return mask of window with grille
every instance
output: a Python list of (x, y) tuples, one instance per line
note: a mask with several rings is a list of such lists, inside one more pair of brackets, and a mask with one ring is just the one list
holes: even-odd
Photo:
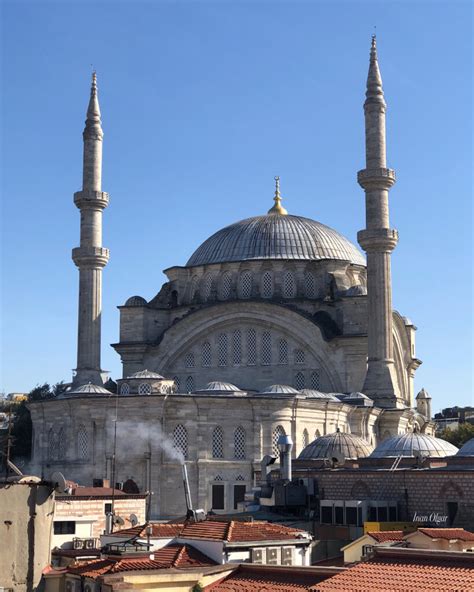
[(176, 450), (181, 453), (186, 460), (188, 457), (188, 436), (186, 428), (181, 424), (180, 424), (175, 427), (173, 434), (173, 445)]
[(201, 359), (201, 363), (203, 367), (210, 367), (212, 362), (212, 358), (211, 345), (209, 342), (205, 342), (202, 344)]
[(186, 389), (186, 392), (192, 392), (194, 389), (194, 380), (192, 376), (188, 376), (186, 379), (185, 385)]
[(279, 364), (284, 365), (288, 364), (288, 344), (286, 340), (285, 339), (281, 339), (279, 340), (278, 349), (278, 362)]
[(190, 352), (186, 354), (185, 359), (185, 367), (190, 368), (194, 368), (195, 366), (195, 362), (194, 353)]
[(211, 293), (213, 285), (213, 278), (211, 274), (207, 274), (203, 279), (202, 281), (201, 290), (201, 294), (202, 298), (204, 301), (208, 300), (211, 295)]
[(235, 429), (234, 435), (234, 457), (237, 459), (245, 459), (246, 454), (245, 451), (246, 440), (244, 427), (240, 426)]
[(246, 271), (241, 274), (240, 279), (239, 293), (241, 298), (250, 298), (252, 293), (252, 275), (250, 271)]
[(314, 438), (316, 439), (320, 437), (321, 435), (319, 430), (318, 429), (315, 431)]
[(232, 277), (230, 273), (226, 272), (222, 277), (220, 284), (220, 298), (224, 300), (228, 299), (230, 297), (232, 284)]
[(305, 448), (309, 443), (309, 434), (307, 429), (306, 428), (303, 430), (302, 439), (302, 448)]
[(227, 365), (227, 334), (219, 334), (218, 339), (218, 365), (222, 367)]
[(212, 433), (212, 458), (223, 458), (224, 454), (223, 453), (223, 440), (224, 438), (223, 434), (223, 430), (221, 426), (216, 426)]
[(64, 459), (66, 455), (66, 434), (64, 428), (60, 428), (57, 439), (58, 439), (58, 459)]
[(214, 479), (214, 481), (218, 482), (223, 481), (223, 479), (221, 475), (219, 474), (217, 474)]
[(272, 451), (273, 455), (279, 457), (280, 452), (278, 446), (278, 440), (281, 435), (286, 435), (286, 433), (283, 427), (284, 426), (279, 425), (273, 430), (272, 441)]
[(313, 371), (311, 374), (311, 379), (310, 377), (311, 384), (311, 388), (316, 390), (320, 390), (321, 384), (320, 379), (320, 375), (319, 371)]
[(304, 364), (305, 362), (305, 353), (304, 351), (300, 349), (296, 349), (294, 352), (294, 358), (295, 364)]
[(273, 277), (272, 273), (267, 271), (263, 273), (262, 280), (262, 296), (265, 298), (271, 298), (273, 295)]
[(178, 376), (174, 376), (173, 379), (175, 387), (175, 392), (179, 392), (180, 388), (180, 380)]
[(237, 475), (235, 480), (238, 481), (245, 481), (244, 477), (240, 474)]
[(305, 377), (303, 373), (299, 372), (295, 374), (294, 385), (297, 390), (300, 390), (305, 388)]
[(304, 277), (305, 287), (305, 294), (307, 298), (314, 298), (315, 296), (315, 290), (316, 286), (315, 279), (313, 273), (307, 272)]
[(285, 298), (294, 298), (296, 294), (296, 285), (294, 276), (292, 272), (287, 272), (284, 274), (283, 289), (283, 294)]
[(77, 437), (78, 449), (78, 455), (80, 459), (88, 459), (88, 437), (87, 432), (84, 425), (80, 425), (78, 429)]
[(53, 429), (51, 428), (48, 433), (48, 459), (53, 460), (57, 459), (58, 444), (57, 440), (56, 435)]
[(122, 383), (120, 390), (120, 394), (125, 395), (129, 395), (130, 393), (130, 387), (128, 383)]
[(272, 352), (271, 335), (269, 332), (265, 332), (262, 334), (262, 338), (261, 365), (270, 365), (272, 361)]
[(256, 341), (256, 331), (253, 329), (249, 329), (247, 332), (247, 365), (256, 365), (257, 360)]
[(242, 346), (241, 331), (238, 329), (233, 332), (232, 339), (232, 361), (233, 365), (240, 365), (242, 361)]
[(152, 391), (151, 384), (147, 383), (140, 383), (138, 389), (138, 394), (141, 395), (150, 395)]

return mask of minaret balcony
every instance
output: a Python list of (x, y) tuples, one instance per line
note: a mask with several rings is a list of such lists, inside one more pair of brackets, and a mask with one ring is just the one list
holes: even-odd
[(398, 232), (396, 229), (384, 228), (380, 228), (376, 229), (366, 229), (358, 232), (357, 237), (359, 244), (365, 252), (369, 253), (372, 252), (392, 252), (396, 246), (398, 241)]
[(357, 175), (357, 180), (360, 186), (366, 190), (370, 191), (373, 190), (388, 190), (395, 184), (396, 180), (395, 170), (387, 168), (377, 168), (375, 169), (364, 169), (359, 171)]
[(80, 268), (82, 267), (87, 268), (101, 268), (105, 267), (109, 259), (109, 249), (102, 247), (77, 247), (72, 250), (72, 258), (76, 266)]
[(109, 202), (109, 194), (105, 192), (99, 191), (87, 190), (83, 190), (78, 192), (74, 193), (74, 202), (76, 206), (80, 209), (98, 209), (103, 210), (108, 206)]

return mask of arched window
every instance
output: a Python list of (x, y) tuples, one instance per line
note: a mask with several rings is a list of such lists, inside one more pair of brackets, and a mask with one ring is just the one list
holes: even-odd
[(58, 444), (55, 432), (54, 432), (53, 428), (51, 428), (48, 433), (48, 459), (51, 460), (56, 460), (57, 458)]
[(232, 361), (233, 365), (240, 365), (242, 361), (242, 348), (241, 331), (238, 329), (233, 332), (232, 339)]
[(227, 334), (221, 333), (218, 337), (218, 365), (222, 367), (227, 365), (227, 353), (228, 348), (227, 339)]
[(252, 294), (252, 275), (250, 271), (245, 271), (240, 275), (239, 288), (239, 294), (240, 298), (250, 298)]
[(283, 294), (285, 298), (294, 298), (296, 295), (296, 286), (295, 279), (293, 273), (289, 272), (285, 272), (283, 282)]
[(317, 428), (314, 435), (314, 439), (316, 439), (320, 437), (321, 435), (320, 431)]
[(223, 274), (220, 282), (219, 295), (220, 299), (225, 300), (229, 298), (231, 293), (232, 281), (232, 277), (230, 273), (227, 272)]
[(257, 358), (256, 343), (256, 331), (253, 329), (247, 329), (247, 365), (253, 366), (256, 365)]
[(302, 439), (302, 449), (304, 449), (309, 443), (309, 434), (307, 429), (306, 428), (303, 430)]
[(304, 351), (300, 349), (296, 349), (294, 352), (294, 360), (295, 364), (304, 364), (305, 362), (305, 353)]
[(271, 334), (268, 332), (264, 332), (262, 335), (261, 365), (270, 365), (272, 362), (272, 351)]
[(280, 452), (278, 446), (278, 440), (281, 435), (286, 435), (286, 433), (283, 427), (284, 426), (279, 425), (273, 430), (272, 441), (272, 451), (273, 455), (279, 457)]
[(271, 272), (267, 271), (263, 273), (262, 278), (262, 296), (265, 298), (272, 298), (273, 294), (273, 276)]
[(316, 370), (311, 373), (310, 381), (311, 379), (311, 388), (315, 390), (320, 390), (321, 386), (320, 381), (320, 375), (319, 371)]
[(294, 387), (298, 390), (301, 390), (305, 388), (305, 377), (303, 373), (298, 371), (295, 375), (294, 383)]
[(203, 367), (210, 367), (212, 362), (212, 356), (211, 347), (210, 343), (206, 341), (202, 344), (201, 359), (201, 363)]
[(58, 459), (64, 459), (66, 456), (66, 448), (67, 444), (66, 439), (66, 433), (63, 427), (62, 426), (59, 430), (57, 438), (58, 444)]
[(223, 458), (224, 454), (223, 453), (223, 442), (224, 438), (222, 426), (216, 426), (212, 433), (212, 458)]
[(195, 362), (194, 353), (190, 352), (188, 352), (185, 357), (185, 367), (188, 368), (194, 368), (195, 366)]
[(174, 376), (173, 379), (175, 388), (175, 392), (179, 392), (180, 388), (180, 380), (178, 376)]
[(246, 453), (245, 449), (246, 445), (246, 436), (244, 428), (242, 426), (238, 426), (234, 433), (234, 457), (237, 459), (245, 459)]
[(87, 459), (89, 454), (88, 447), (88, 435), (85, 426), (81, 424), (78, 429), (77, 436), (77, 443), (78, 455), (79, 459)]
[(210, 274), (206, 274), (202, 280), (201, 287), (201, 296), (203, 300), (204, 301), (206, 301), (210, 298), (212, 290), (213, 284), (213, 278), (212, 274), (208, 273)]
[(284, 365), (288, 364), (288, 344), (286, 340), (285, 339), (281, 339), (279, 340), (278, 349), (278, 362), (280, 365)]
[(173, 434), (173, 445), (176, 450), (181, 453), (185, 460), (188, 458), (188, 436), (186, 428), (181, 424), (180, 424), (175, 427)]
[(130, 387), (128, 383), (122, 383), (121, 387), (120, 388), (120, 394), (125, 395), (129, 395), (130, 393)]
[(186, 379), (185, 385), (186, 389), (186, 392), (192, 392), (194, 389), (194, 380), (192, 376), (188, 376)]
[(151, 384), (147, 383), (140, 383), (138, 389), (138, 394), (141, 395), (150, 395), (152, 391)]
[(304, 276), (305, 290), (305, 294), (307, 298), (315, 298), (316, 292), (316, 287), (315, 278), (312, 272), (307, 272)]

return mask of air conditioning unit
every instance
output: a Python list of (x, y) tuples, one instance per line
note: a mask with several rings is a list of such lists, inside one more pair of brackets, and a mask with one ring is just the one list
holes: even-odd
[(283, 547), (281, 551), (281, 564), (286, 566), (293, 565), (293, 559), (294, 547)]
[(280, 563), (280, 548), (278, 547), (268, 547), (266, 555), (267, 555), (267, 559), (266, 563), (269, 565), (279, 565)]
[(95, 547), (95, 543), (94, 539), (88, 539), (83, 542), (85, 542), (85, 546), (83, 546), (87, 549), (94, 549)]
[(263, 548), (253, 548), (251, 551), (251, 562), (257, 564), (261, 564), (265, 563), (265, 549)]
[(73, 541), (73, 547), (75, 550), (82, 549), (83, 549), (83, 540), (81, 539), (75, 538)]

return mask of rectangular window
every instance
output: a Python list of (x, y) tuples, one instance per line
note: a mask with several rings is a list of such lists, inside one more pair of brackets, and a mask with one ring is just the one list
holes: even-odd
[(237, 510), (238, 508), (238, 504), (239, 502), (243, 502), (245, 498), (246, 486), (244, 485), (234, 485), (234, 509)]
[(104, 506), (104, 514), (106, 514), (106, 515), (112, 512), (112, 504), (110, 503), (105, 503)]
[(335, 506), (335, 523), (338, 524), (343, 524), (344, 522), (344, 508), (341, 506)]
[(377, 508), (375, 507), (370, 507), (369, 510), (369, 521), (374, 522), (378, 521), (377, 520)]
[(74, 521), (55, 521), (54, 524), (54, 534), (56, 535), (71, 534), (75, 534), (75, 526), (76, 526)]
[(387, 513), (387, 507), (379, 507), (378, 510), (378, 521), (381, 522), (386, 522), (388, 518)]
[(324, 524), (332, 524), (333, 522), (333, 510), (332, 506), (322, 506), (321, 509), (321, 523)]
[(212, 510), (225, 510), (224, 495), (224, 485), (220, 484), (213, 484), (212, 487)]
[(390, 506), (389, 509), (389, 521), (397, 521), (398, 517), (397, 508), (396, 506)]
[(346, 507), (346, 524), (352, 526), (357, 526), (357, 508), (355, 507)]

